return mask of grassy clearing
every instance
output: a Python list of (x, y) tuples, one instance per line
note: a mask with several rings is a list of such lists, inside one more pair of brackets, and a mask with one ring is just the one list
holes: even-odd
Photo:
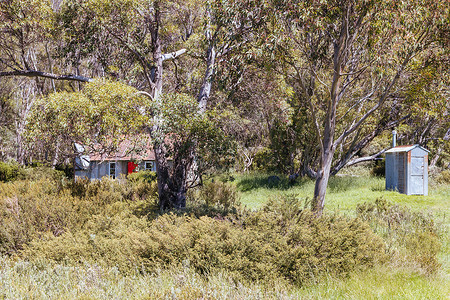
[[(397, 204), (405, 205), (415, 210), (430, 210), (439, 214), (442, 218), (446, 218), (446, 212), (450, 211), (450, 198), (450, 188), (446, 185), (431, 185), (429, 189), (429, 196), (423, 196), (414, 195), (408, 196), (391, 191), (386, 191), (384, 178), (365, 175), (363, 176), (345, 175), (347, 176), (338, 176), (330, 178), (325, 206), (325, 210), (333, 212), (338, 211), (348, 213), (353, 213), (357, 205), (369, 201), (373, 201), (378, 198), (382, 197), (391, 202)], [(241, 192), (241, 203), (251, 209), (259, 209), (270, 199), (286, 195), (294, 195), (300, 199), (307, 201), (312, 198), (314, 187), (314, 181), (309, 179), (299, 179), (295, 184), (289, 184), (288, 179), (280, 175), (281, 182), (274, 184), (269, 184), (267, 179), (269, 175), (263, 174), (250, 174), (246, 175), (237, 176), (236, 185)]]
[[(432, 180), (430, 183), (428, 196), (407, 195), (385, 190), (385, 179), (381, 177), (372, 177), (367, 172), (360, 175), (347, 174), (330, 178), (325, 208), (328, 213), (336, 212), (351, 216), (355, 215), (357, 205), (366, 202), (372, 202), (377, 199), (382, 198), (393, 204), (407, 207), (413, 211), (419, 211), (432, 216), (438, 226), (441, 243), (441, 249), (438, 256), (441, 267), (440, 273), (433, 276), (426, 276), (410, 271), (405, 271), (405, 266), (392, 266), (386, 269), (355, 274), (344, 280), (327, 279), (301, 290), (301, 297), (318, 299), (322, 298), (367, 299), (449, 299), (450, 273), (450, 188), (448, 184), (438, 184)], [(280, 176), (281, 182), (270, 185), (267, 180), (268, 174), (251, 174), (247, 175), (236, 176), (236, 185), (241, 192), (241, 200), (242, 204), (253, 210), (259, 209), (270, 199), (293, 195), (299, 199), (304, 199), (306, 205), (311, 198), (314, 190), (314, 181), (307, 179), (300, 179), (294, 184), (289, 184), (287, 178)]]
[(338, 279), (331, 277), (322, 278), (315, 284), (308, 285), (300, 289), (284, 282), (275, 282), (270, 286), (254, 283), (245, 285), (235, 281), (225, 273), (201, 275), (188, 268), (181, 267), (176, 269), (160, 270), (151, 274), (140, 274), (124, 276), (115, 268), (103, 269), (95, 265), (74, 266), (54, 265), (45, 261), (39, 264), (0, 258), (0, 296), (6, 299), (447, 299), (450, 292), (449, 287), (441, 277), (425, 277), (408, 270), (395, 270), (383, 268), (379, 268), (351, 274), (346, 278)]
[(342, 280), (338, 280), (330, 278), (325, 278), (318, 283), (299, 290), (299, 297), (306, 299), (448, 299), (450, 292), (447, 282), (441, 277), (425, 277), (417, 274), (412, 271), (408, 271), (388, 268), (377, 268), (377, 269), (353, 274), (347, 278)]

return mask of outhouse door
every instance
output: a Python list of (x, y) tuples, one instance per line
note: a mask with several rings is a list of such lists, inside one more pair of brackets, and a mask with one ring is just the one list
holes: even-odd
[(410, 193), (413, 194), (424, 194), (424, 176), (425, 160), (424, 156), (418, 157), (411, 156), (411, 180)]

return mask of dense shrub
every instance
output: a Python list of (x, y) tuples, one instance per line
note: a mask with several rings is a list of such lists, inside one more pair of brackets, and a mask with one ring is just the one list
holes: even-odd
[(373, 203), (365, 203), (357, 206), (357, 213), (360, 218), (368, 222), (377, 234), (383, 237), (387, 245), (387, 248), (393, 262), (411, 265), (413, 268), (417, 266), (427, 273), (434, 273), (440, 266), (437, 256), (441, 245), (438, 233), (437, 227), (432, 217), (421, 212), (413, 212), (407, 208), (391, 204), (384, 199), (380, 198)]
[(205, 183), (200, 191), (199, 198), (205, 202), (207, 206), (212, 206), (217, 205), (226, 209), (237, 206), (240, 204), (239, 194), (235, 186), (229, 183), (220, 182), (219, 180), (215, 182), (211, 182)]
[(14, 253), (21, 249), (32, 241), (46, 235), (57, 237), (67, 232), (76, 232), (84, 228), (94, 215), (102, 215), (109, 218), (122, 211), (124, 207), (134, 214), (141, 216), (147, 216), (155, 211), (156, 184), (141, 181), (131, 182), (107, 179), (91, 182), (87, 180), (69, 181), (57, 171), (37, 168), (36, 171), (25, 176), (37, 177), (40, 172), (40, 179), (30, 180), (19, 180), (14, 182), (0, 183), (0, 253)]
[(6, 182), (15, 180), (21, 174), (20, 172), (19, 165), (14, 163), (0, 162), (0, 182)]
[(436, 179), (437, 182), (443, 184), (450, 184), (450, 170), (445, 170), (441, 172), (440, 172)]
[(383, 159), (379, 159), (381, 160), (376, 160), (373, 164), (371, 171), (371, 175), (379, 177), (384, 177), (385, 175), (385, 160)]
[(277, 167), (273, 164), (272, 151), (268, 148), (265, 147), (258, 150), (254, 157), (253, 162), (250, 168), (254, 171), (273, 171)]
[(0, 184), (0, 253), (14, 253), (35, 238), (39, 237), (42, 232), (50, 232), (56, 236), (60, 235), (68, 227), (80, 221), (80, 216), (76, 213), (75, 208), (78, 203), (67, 191), (62, 191), (57, 182), (43, 178), (43, 179), (33, 182), (27, 181), (19, 181)]
[[(392, 261), (411, 262), (430, 273), (439, 267), (436, 256), (439, 249), (439, 240), (435, 225), (429, 216), (391, 205), (382, 200), (358, 206), (358, 218), (350, 218), (333, 214), (317, 217), (304, 208), (308, 206), (293, 196), (270, 201), (260, 210), (253, 212), (238, 207), (237, 193), (231, 185), (219, 182), (207, 184), (200, 194), (209, 205), (200, 210), (188, 209), (185, 213), (157, 215), (155, 180), (149, 182), (139, 176), (125, 180), (106, 179), (92, 182), (85, 180), (70, 182), (57, 172), (42, 170), (41, 179), (18, 180), (0, 184), (0, 253), (5, 254), (17, 253), (29, 260), (48, 259), (66, 264), (93, 263), (107, 267), (117, 266), (123, 273), (156, 271), (161, 268), (183, 265), (188, 266), (200, 273), (225, 272), (237, 280), (260, 281), (284, 280), (300, 284), (321, 276), (338, 276), (385, 261), (389, 256)], [(370, 223), (376, 235), (365, 221)]]
[(225, 271), (238, 280), (287, 280), (300, 283), (325, 274), (344, 274), (358, 268), (370, 266), (384, 258), (384, 249), (382, 240), (376, 236), (366, 224), (358, 220), (335, 216), (327, 216), (318, 218), (307, 211), (302, 211), (302, 205), (287, 207), (287, 202), (283, 200), (270, 202), (264, 209), (257, 212), (247, 212), (220, 218), (207, 216), (197, 217), (185, 215), (165, 214), (151, 221), (147, 218), (137, 216), (126, 202), (118, 202), (107, 205), (105, 211), (94, 215), (78, 231), (68, 231), (58, 236), (49, 233), (38, 239), (34, 239), (21, 254), (30, 259), (46, 258), (61, 262), (74, 263), (86, 261), (107, 266), (117, 266), (122, 272), (133, 272), (137, 270), (153, 271), (170, 266), (187, 265), (201, 273), (216, 271)]
[(132, 182), (143, 181), (150, 183), (155, 182), (157, 177), (156, 172), (147, 170), (143, 170), (141, 171), (132, 173), (127, 176), (127, 179)]

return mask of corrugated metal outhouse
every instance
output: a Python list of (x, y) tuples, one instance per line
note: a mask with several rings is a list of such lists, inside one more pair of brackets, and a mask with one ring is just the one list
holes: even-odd
[(387, 190), (396, 190), (401, 193), (409, 195), (428, 195), (428, 150), (418, 145), (410, 145), (408, 146), (400, 146), (394, 147), (385, 152), (385, 165), (386, 187)]

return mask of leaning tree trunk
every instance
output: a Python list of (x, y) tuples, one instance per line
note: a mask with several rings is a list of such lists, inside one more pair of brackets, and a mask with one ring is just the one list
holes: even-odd
[(318, 216), (322, 215), (325, 203), (326, 189), (329, 181), (331, 165), (334, 151), (327, 151), (323, 158), (323, 165), (316, 175), (313, 203), (312, 204), (312, 209)]
[(335, 109), (329, 110), (330, 115), (326, 122), (324, 133), (323, 143), (321, 156), (320, 167), (316, 174), (316, 179), (315, 183), (314, 196), (312, 204), (312, 209), (315, 214), (319, 216), (322, 215), (324, 207), (325, 202), (326, 190), (328, 182), (330, 175), (331, 167), (335, 150), (333, 143), (335, 127)]

